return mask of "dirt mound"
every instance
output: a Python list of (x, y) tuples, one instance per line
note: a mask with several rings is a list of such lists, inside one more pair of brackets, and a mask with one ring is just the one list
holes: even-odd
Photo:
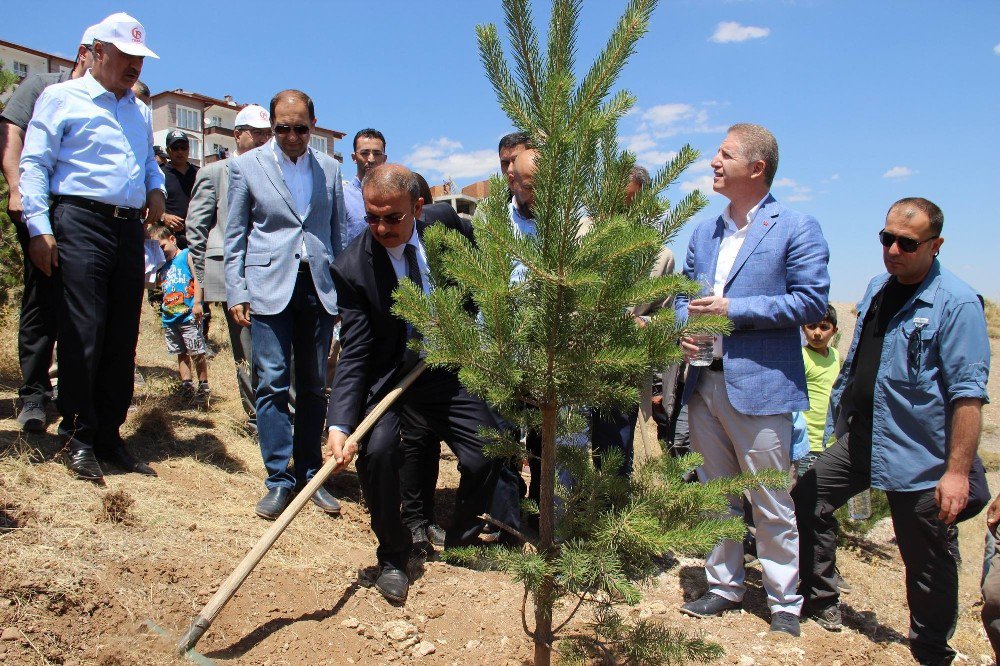
[[(14, 664), (177, 664), (169, 644), (144, 626), (149, 619), (176, 640), (268, 525), (251, 513), (264, 490), (259, 448), (244, 428), (228, 346), (210, 363), (213, 405), (205, 411), (174, 393), (172, 362), (163, 349), (160, 329), (146, 310), (137, 360), (147, 382), (145, 394), (131, 414), (123, 432), (130, 450), (156, 468), (159, 478), (110, 473), (105, 488), (72, 479), (62, 464), (54, 424), (42, 435), (21, 436), (13, 420), (14, 386), (0, 389), (0, 570), (0, 662)], [(370, 585), (375, 546), (354, 474), (344, 474), (329, 485), (345, 506), (342, 518), (330, 518), (308, 504), (199, 643), (197, 650), (219, 664), (367, 664), (420, 662), (430, 664), (525, 664), (532, 648), (520, 625), (521, 589), (501, 574), (463, 570), (433, 560), (415, 568), (410, 599), (403, 609), (387, 604)], [(840, 567), (854, 589), (845, 599), (847, 631), (833, 635), (805, 622), (801, 641), (774, 641), (768, 633), (766, 601), (757, 567), (749, 569), (749, 591), (743, 612), (703, 621), (679, 615), (677, 606), (705, 590), (704, 573), (699, 560), (681, 560), (648, 584), (645, 601), (631, 612), (719, 641), (727, 652), (721, 664), (908, 664), (902, 566), (894, 548), (862, 540), (845, 552)], [(953, 644), (975, 664), (990, 652), (978, 620), (978, 572), (982, 549), (982, 525), (979, 519), (963, 526), (962, 614)], [(451, 459), (442, 466), (440, 515), (445, 522), (458, 477)], [(15, 352), (10, 328), (0, 331), (0, 358)]]

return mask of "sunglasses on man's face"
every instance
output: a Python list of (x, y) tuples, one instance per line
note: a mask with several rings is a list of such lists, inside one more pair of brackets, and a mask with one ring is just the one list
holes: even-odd
[(910, 253), (916, 252), (920, 245), (940, 237), (936, 235), (924, 240), (919, 241), (911, 238), (900, 236), (881, 230), (878, 235), (881, 243), (885, 248), (891, 248), (895, 242), (903, 252)]
[(297, 135), (302, 136), (308, 134), (311, 130), (310, 126), (299, 124), (301, 125), (276, 124), (274, 127), (274, 133), (277, 135), (286, 135), (293, 130)]
[(376, 225), (380, 223), (383, 223), (390, 226), (394, 226), (403, 222), (409, 214), (404, 212), (403, 214), (399, 214), (384, 216), (377, 216), (366, 214), (364, 217), (365, 221), (370, 225)]

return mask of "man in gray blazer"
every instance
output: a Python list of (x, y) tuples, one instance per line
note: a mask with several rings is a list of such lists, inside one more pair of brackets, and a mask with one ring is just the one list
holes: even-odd
[[(204, 301), (216, 303), (226, 303), (226, 287), (224, 269), (224, 239), (228, 211), (229, 159), (217, 161), (204, 167), (199, 171), (194, 185), (186, 222), (190, 253), (193, 260), (196, 276), (203, 288)], [(252, 430), (256, 431), (256, 413), (254, 403), (256, 379), (250, 368), (251, 350), (250, 330), (227, 317), (228, 328), (241, 400)], [(248, 105), (237, 114), (234, 132), (237, 156), (263, 145), (272, 137), (269, 112), (259, 105)]]
[[(308, 147), (315, 120), (313, 101), (298, 89), (279, 92), (269, 103), (273, 141), (230, 160), (228, 203), (224, 256), (227, 299), (230, 313), (237, 324), (250, 328), (254, 368), (258, 381), (255, 402), (259, 440), (267, 475), (267, 492), (254, 509), (260, 517), (274, 520), (287, 506), (295, 489), (303, 486), (321, 466), (320, 444), (326, 408), (325, 371), (337, 309), (337, 298), (329, 266), (340, 249), (344, 220), (344, 204), (339, 162)], [(311, 498), (324, 512), (338, 514), (341, 505), (323, 488)], [(294, 422), (288, 405), (293, 354), (296, 397)], [(294, 457), (294, 474), (288, 465)]]

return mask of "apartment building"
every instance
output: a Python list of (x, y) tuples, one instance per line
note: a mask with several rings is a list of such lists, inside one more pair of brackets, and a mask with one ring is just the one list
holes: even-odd
[[(220, 99), (180, 89), (158, 93), (152, 96), (154, 144), (164, 146), (166, 134), (172, 129), (180, 129), (189, 136), (191, 162), (200, 165), (210, 163), (227, 155), (235, 154), (234, 128), (236, 115), (246, 104), (236, 103), (230, 95)], [(336, 148), (336, 141), (344, 137), (346, 133), (316, 126), (309, 143), (315, 150), (326, 153), (342, 162), (343, 158)], [(262, 105), (266, 107), (269, 100), (262, 100)]]
[[(152, 97), (154, 144), (163, 146), (167, 132), (175, 128), (183, 130), (189, 136), (191, 161), (198, 165), (209, 164), (225, 154), (235, 154), (234, 124), (237, 113), (247, 104), (236, 103), (230, 95), (220, 99), (180, 89), (158, 93)], [(32, 74), (73, 70), (74, 61), (10, 42), (0, 40), (0, 58), (4, 68), (15, 73), (22, 80)], [(346, 136), (343, 132), (317, 127), (310, 140), (312, 147), (343, 162), (343, 157), (336, 149), (336, 141)], [(266, 107), (268, 99), (260, 102)]]

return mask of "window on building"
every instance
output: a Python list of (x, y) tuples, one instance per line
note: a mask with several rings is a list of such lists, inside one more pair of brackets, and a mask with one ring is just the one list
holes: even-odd
[(313, 149), (317, 151), (325, 154), (327, 151), (327, 141), (325, 137), (313, 136), (310, 140), (310, 145)]
[(28, 73), (28, 65), (24, 63), (14, 60), (12, 63), (12, 69), (15, 74), (20, 77), (23, 78), (27, 77)]
[[(201, 131), (201, 111), (181, 106), (176, 106), (177, 122), (177, 126), (183, 129), (197, 131)], [(192, 158), (193, 156), (193, 144), (192, 146)]]
[(201, 160), (201, 146), (200, 141), (189, 136), (189, 158)]
[(212, 127), (223, 127), (223, 122), (222, 117), (214, 115), (209, 117), (207, 126)]

